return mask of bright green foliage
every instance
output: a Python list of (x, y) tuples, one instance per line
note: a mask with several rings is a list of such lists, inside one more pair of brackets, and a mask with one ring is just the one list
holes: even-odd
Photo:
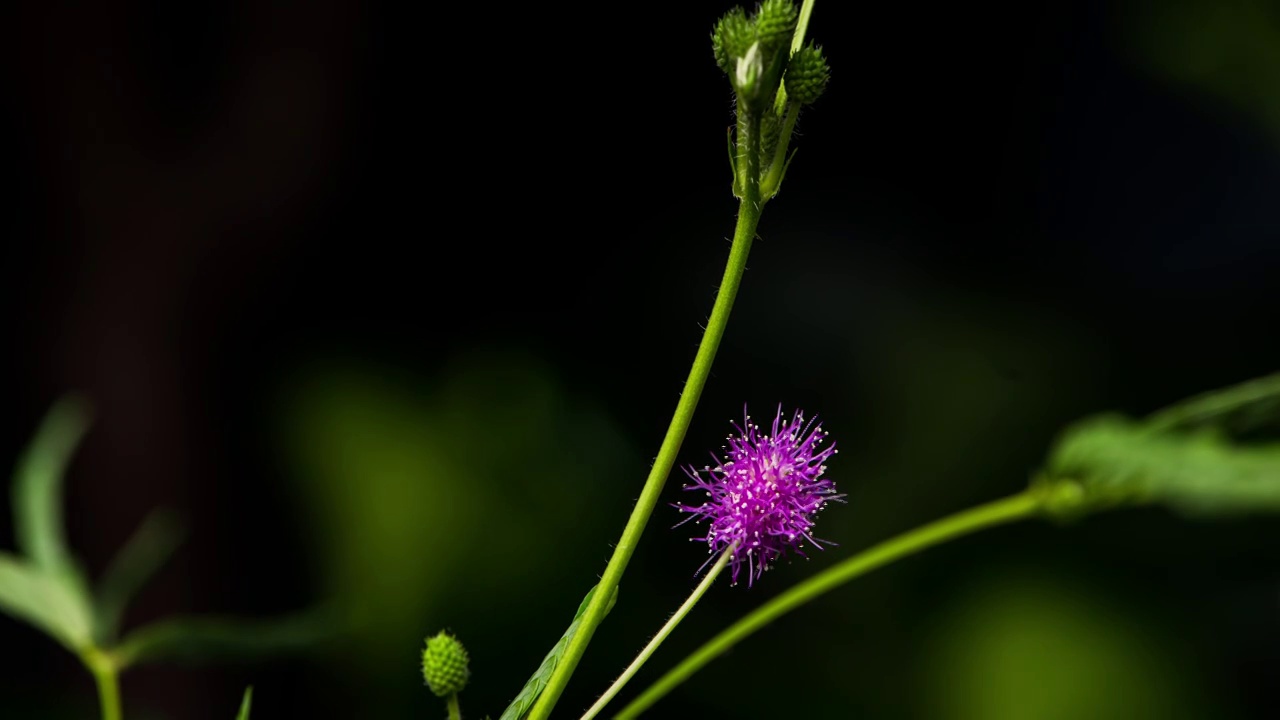
[(250, 716), (252, 699), (253, 687), (249, 685), (246, 689), (244, 693), (241, 706), (237, 715), (237, 720), (250, 720)]
[(1056, 444), (1038, 484), (1050, 515), (1066, 516), (1115, 505), (1160, 503), (1186, 514), (1201, 516), (1235, 513), (1280, 511), (1280, 442), (1242, 442), (1232, 438), (1228, 431), (1242, 432), (1263, 427), (1274, 421), (1280, 409), (1280, 376), (1272, 376), (1193, 398), (1138, 421), (1110, 414), (1088, 419), (1068, 429)]
[(786, 92), (790, 99), (805, 105), (813, 104), (825, 90), (830, 76), (829, 68), (820, 47), (811, 42), (798, 50), (792, 57), (784, 78)]
[(436, 635), (426, 639), (422, 657), (422, 669), (425, 681), (433, 693), (440, 697), (445, 697), (458, 693), (465, 687), (470, 676), (468, 655), (462, 644), (454, 637), (442, 631)]
[[(521, 720), (532, 707), (545, 687), (547, 682), (564, 652), (565, 648), (577, 629), (583, 616), (596, 590), (594, 586), (584, 597), (569, 626), (509, 706), (504, 711), (498, 720)], [(617, 599), (616, 587), (606, 609), (606, 613), (611, 610)]]

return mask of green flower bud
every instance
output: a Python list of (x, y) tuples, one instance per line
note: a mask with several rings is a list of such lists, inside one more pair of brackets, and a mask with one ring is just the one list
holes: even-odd
[(713, 51), (718, 66), (727, 74), (732, 74), (736, 68), (736, 60), (746, 54), (750, 47), (756, 40), (755, 23), (749, 20), (741, 6), (730, 11), (718, 21), (712, 36)]
[(431, 691), (439, 697), (446, 697), (461, 691), (465, 686), (469, 678), (469, 657), (464, 647), (457, 639), (443, 631), (427, 639), (422, 658), (422, 666), (424, 678)]
[(791, 58), (784, 77), (784, 87), (789, 98), (805, 105), (814, 103), (825, 89), (829, 79), (829, 68), (819, 46), (810, 43), (796, 52)]
[(762, 46), (762, 50), (766, 56), (773, 57), (773, 52), (790, 44), (796, 27), (798, 12), (796, 6), (789, 0), (765, 0), (758, 9), (755, 18), (756, 36)]

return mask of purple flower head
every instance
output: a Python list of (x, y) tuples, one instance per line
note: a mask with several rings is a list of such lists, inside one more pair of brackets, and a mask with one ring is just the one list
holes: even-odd
[(736, 585), (741, 568), (746, 565), (749, 586), (790, 549), (802, 556), (802, 540), (821, 550), (821, 543), (810, 534), (817, 514), (830, 500), (841, 500), (832, 482), (824, 477), (826, 460), (836, 452), (834, 444), (820, 448), (827, 435), (815, 418), (806, 423), (802, 411), (797, 410), (789, 421), (783, 418), (780, 405), (769, 435), (763, 435), (744, 410), (744, 425), (735, 425), (739, 435), (729, 437), (724, 459), (712, 455), (714, 463), (700, 471), (691, 466), (684, 470), (694, 482), (683, 487), (687, 491), (704, 491), (709, 500), (699, 506), (672, 504), (681, 511), (692, 515), (684, 520), (708, 521), (706, 535), (692, 540), (707, 542), (713, 559), (733, 544), (732, 582)]

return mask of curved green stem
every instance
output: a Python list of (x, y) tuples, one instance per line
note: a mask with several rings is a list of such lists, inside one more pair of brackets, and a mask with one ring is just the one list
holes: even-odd
[(453, 693), (448, 696), (447, 705), (449, 716), (449, 720), (462, 720), (462, 716), (460, 708), (460, 704), (457, 693)]
[(94, 677), (98, 692), (101, 716), (101, 720), (122, 720), (122, 710), (118, 680), (118, 670), (117, 666), (110, 656), (96, 648), (91, 647), (81, 652), (81, 659)]
[(731, 545), (724, 552), (692, 593), (646, 646), (642, 650), (622, 674), (579, 720), (592, 720), (627, 683), (651, 656), (658, 647), (698, 602), (724, 568), (736, 549), (736, 545)]
[(1039, 511), (1041, 499), (1031, 491), (1016, 495), (966, 510), (912, 530), (875, 546), (799, 584), (760, 607), (716, 636), (667, 673), (615, 716), (615, 720), (631, 719), (637, 716), (709, 662), (742, 640), (782, 615), (851, 580), (880, 567), (938, 544), (984, 529), (1033, 516)]
[(759, 139), (755, 121), (748, 123), (747, 176), (727, 265), (702, 339), (673, 417), (641, 493), (576, 631), (538, 700), (526, 720), (546, 720), (561, 695), (595, 631), (603, 619), (606, 607), (636, 547), (675, 461), (709, 374), (742, 279), (761, 213), (759, 186)]

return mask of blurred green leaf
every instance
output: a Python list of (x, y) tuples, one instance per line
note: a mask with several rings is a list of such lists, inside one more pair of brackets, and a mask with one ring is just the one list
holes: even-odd
[[(558, 664), (569, 641), (578, 628), (582, 616), (596, 591), (594, 586), (585, 596), (575, 614), (573, 620), (559, 640), (553, 647), (510, 705), (504, 711), (499, 720), (520, 720), (531, 708), (545, 687), (553, 671)], [(610, 611), (616, 602), (619, 589), (615, 588), (607, 607), (606, 612)]]
[(1207, 515), (1280, 510), (1280, 443), (1240, 442), (1238, 437), (1280, 422), (1280, 373), (1192, 397), (1137, 421), (1113, 414), (1091, 417), (1067, 429), (1055, 444), (1044, 472), (1035, 483), (1043, 494), (1046, 511), (1068, 517), (1083, 511), (1121, 504), (1164, 504), (1187, 515)]
[(1208, 661), (1176, 623), (1162, 619), (1154, 612), (1072, 579), (1030, 570), (1001, 570), (945, 594), (944, 607), (924, 633), (923, 646), (913, 654), (917, 686), (906, 700), (919, 708), (914, 716), (938, 720), (1114, 720), (1225, 720), (1236, 716), (1214, 699), (1203, 681)]
[(87, 404), (77, 397), (69, 396), (56, 403), (47, 415), (17, 465), (13, 487), (14, 524), (18, 549), (27, 556), (36, 567), (47, 570), (60, 570), (74, 565), (66, 544), (62, 515), (62, 486), (64, 473), (73, 451), (88, 428), (89, 412)]
[(320, 544), (320, 571), (329, 584), (326, 595), (337, 598), (357, 616), (362, 673), (390, 659), (400, 662), (403, 638), (429, 610), (425, 604), (460, 572), (461, 553), (419, 551), (428, 548), (446, 548), (476, 540), (468, 531), (483, 526), (483, 509), (491, 507), (485, 484), (476, 481), (472, 464), (453, 458), (446, 448), (458, 442), (447, 427), (414, 402), (413, 392), (371, 376), (337, 374), (337, 380), (326, 375), (298, 394), (290, 407), (289, 445), (300, 464), (301, 496), (315, 524), (311, 532)]
[(74, 582), (66, 573), (44, 570), (7, 553), (0, 553), (0, 610), (32, 625), (57, 640), (74, 653), (89, 645), (91, 638), (91, 616), (90, 609), (74, 586)]
[(250, 686), (245, 690), (241, 706), (237, 716), (237, 720), (250, 720), (250, 714), (253, 688)]
[(127, 634), (112, 652), (121, 669), (144, 662), (169, 661), (197, 662), (224, 659), (242, 659), (305, 649), (335, 635), (340, 619), (337, 614), (325, 609), (272, 619), (258, 620), (212, 617), (178, 617), (157, 621)]
[(159, 509), (147, 516), (131, 538), (115, 556), (100, 582), (96, 612), (95, 634), (99, 643), (108, 644), (116, 638), (125, 608), (132, 598), (172, 555), (181, 542), (183, 533), (180, 523), (173, 513)]
[(93, 632), (92, 602), (82, 575), (67, 547), (62, 514), (62, 486), (64, 473), (73, 451), (88, 427), (88, 407), (82, 400), (70, 395), (56, 403), (48, 413), (16, 465), (12, 489), (15, 534), (18, 548), (25, 558), (0, 553), (0, 609), (40, 629), (74, 652), (89, 645)]
[(1260, 127), (1272, 133), (1273, 138), (1280, 139), (1280, 5), (1270, 0), (1125, 0), (1120, 7), (1121, 28), (1137, 61), (1165, 79), (1227, 104), (1234, 110), (1249, 117)]
[(1206, 427), (1217, 427), (1232, 433), (1241, 433), (1267, 426), (1280, 420), (1280, 372), (1224, 389), (1202, 394), (1175, 404), (1149, 416), (1143, 424), (1147, 432), (1162, 433), (1200, 429)]
[(1057, 442), (1047, 465), (1047, 478), (1076, 482), (1083, 491), (1083, 501), (1087, 507), (1129, 503), (1162, 503), (1187, 514), (1202, 515), (1280, 510), (1280, 444), (1256, 445), (1233, 444), (1216, 430), (1202, 430), (1190, 433), (1152, 433), (1145, 424), (1117, 416), (1100, 416), (1074, 426)]
[[(324, 593), (348, 611), (354, 628), (341, 654), (332, 658), (370, 716), (392, 715), (400, 702), (415, 702), (416, 689), (397, 681), (403, 665), (404, 638), (418, 635), (425, 619), (480, 622), (513, 592), (555, 594), (543, 581), (549, 561), (583, 552), (566, 534), (545, 532), (548, 526), (572, 522), (580, 533), (613, 533), (600, 509), (616, 502), (599, 478), (618, 476), (644, 464), (618, 427), (600, 407), (570, 395), (543, 363), (522, 353), (499, 351), (459, 355), (428, 380), (390, 368), (346, 361), (325, 361), (303, 369), (281, 395), (281, 430), (308, 536), (315, 539), (314, 567)], [(516, 633), (527, 621), (517, 613), (499, 618)]]

